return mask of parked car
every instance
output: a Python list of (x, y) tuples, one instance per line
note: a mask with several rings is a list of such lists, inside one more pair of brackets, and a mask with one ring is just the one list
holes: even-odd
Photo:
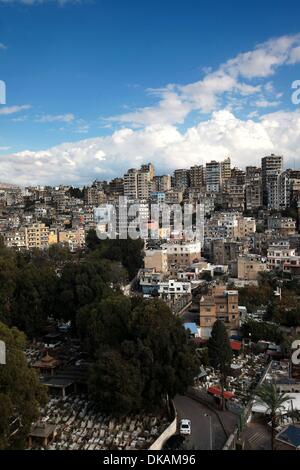
[(180, 429), (180, 434), (186, 435), (190, 435), (191, 433), (191, 421), (188, 419), (182, 419), (180, 422), (180, 426), (179, 431)]

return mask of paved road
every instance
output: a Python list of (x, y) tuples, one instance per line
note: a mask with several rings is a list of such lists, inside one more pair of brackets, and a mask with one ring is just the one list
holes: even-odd
[(210, 431), (209, 418), (205, 416), (205, 413), (211, 415), (212, 427), (212, 434), (213, 450), (222, 448), (226, 441), (226, 436), (217, 416), (210, 410), (200, 403), (190, 398), (183, 396), (176, 396), (174, 400), (178, 415), (178, 422), (182, 419), (186, 418), (191, 420), (191, 425), (192, 431), (191, 435), (186, 438), (187, 445), (194, 450), (210, 450)]

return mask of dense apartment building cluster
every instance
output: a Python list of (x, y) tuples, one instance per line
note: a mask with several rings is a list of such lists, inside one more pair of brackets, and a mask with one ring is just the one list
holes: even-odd
[(176, 169), (173, 175), (163, 175), (155, 176), (153, 164), (142, 165), (140, 169), (129, 169), (123, 178), (123, 194), (121, 188), (121, 179), (113, 180), (113, 185), (120, 185), (117, 194), (122, 194), (131, 199), (148, 199), (159, 200), (169, 203), (186, 201), (191, 202), (201, 199), (205, 204), (207, 213), (212, 212), (217, 206), (227, 210), (254, 211), (263, 207), (272, 210), (278, 210), (285, 209), (298, 202), (300, 193), (300, 170), (283, 169), (283, 157), (272, 154), (261, 159), (261, 167), (246, 166), (245, 170), (231, 167), (231, 161), (229, 157), (220, 162), (214, 161), (209, 162), (204, 165), (195, 165), (187, 169)]
[(84, 248), (86, 230), (94, 226), (93, 209), (89, 206), (84, 206), (83, 200), (72, 196), (70, 192), (70, 187), (29, 187), (25, 188), (11, 187), (4, 187), (0, 185), (0, 234), (3, 238), (6, 246), (20, 250), (29, 250), (35, 248), (44, 249), (54, 244), (60, 244), (66, 246), (72, 251)]
[[(300, 275), (300, 239), (298, 231), (300, 171), (296, 170), (284, 170), (282, 156), (271, 155), (262, 158), (262, 167), (246, 166), (245, 171), (231, 167), (230, 157), (221, 162), (210, 162), (203, 166), (194, 166), (189, 169), (177, 169), (171, 177), (167, 175), (155, 177), (149, 166), (142, 168), (136, 172), (148, 172), (147, 187), (152, 180), (152, 192), (149, 200), (153, 202), (186, 203), (203, 203), (205, 210), (204, 237), (197, 243), (185, 239), (184, 233), (178, 234), (175, 230), (165, 235), (165, 239), (155, 243), (148, 242), (145, 257), (144, 269), (140, 273), (140, 284), (144, 296), (158, 296), (167, 301), (176, 313), (191, 301), (193, 291), (197, 291), (205, 279), (213, 280), (209, 292), (200, 299), (199, 322), (201, 335), (204, 339), (209, 336), (212, 327), (217, 318), (224, 321), (231, 332), (238, 330), (240, 323), (241, 311), (238, 304), (238, 288), (247, 285), (257, 285), (260, 274), (273, 269), (294, 276)], [(137, 184), (135, 194), (124, 192), (127, 197), (137, 196)], [(285, 214), (291, 210), (292, 215)]]
[[(271, 270), (279, 270), (292, 276), (300, 275), (300, 243), (298, 218), (300, 203), (300, 170), (284, 169), (282, 156), (272, 154), (261, 159), (261, 167), (247, 166), (244, 170), (233, 168), (229, 156), (220, 162), (214, 161), (188, 168), (176, 169), (172, 175), (156, 175), (153, 163), (144, 164), (139, 168), (130, 168), (123, 176), (107, 181), (94, 181), (92, 185), (84, 188), (39, 186), (22, 188), (6, 184), (0, 185), (0, 234), (8, 247), (21, 250), (44, 249), (55, 244), (66, 246), (72, 251), (85, 248), (86, 233), (91, 229), (106, 230), (113, 209), (117, 215), (117, 234), (126, 234), (128, 226), (136, 217), (136, 213), (127, 213), (124, 219), (119, 196), (129, 204), (139, 203), (139, 217), (142, 222), (139, 235), (145, 239), (144, 267), (139, 274), (140, 288), (144, 296), (161, 296), (176, 312), (190, 302), (194, 290), (199, 288), (204, 279), (214, 280), (221, 276), (236, 287), (257, 283), (259, 272)], [(194, 207), (201, 202), (204, 214), (203, 235), (188, 240), (183, 232), (176, 230), (174, 216), (169, 227), (158, 227), (152, 218), (151, 205), (178, 204), (182, 208), (186, 202)], [(236, 291), (223, 286), (211, 292), (200, 302), (200, 326), (206, 332), (218, 316), (235, 328), (239, 318)], [(156, 240), (151, 239), (153, 232), (159, 234)]]

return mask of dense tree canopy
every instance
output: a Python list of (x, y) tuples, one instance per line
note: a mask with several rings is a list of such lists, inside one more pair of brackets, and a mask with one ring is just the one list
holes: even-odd
[[(144, 301), (140, 300), (137, 306), (132, 305), (130, 300), (119, 296), (112, 296), (94, 306), (94, 310), (85, 309), (78, 313), (78, 330), (87, 343), (92, 330), (92, 345), (96, 359), (90, 375), (90, 389), (91, 395), (102, 410), (118, 413), (138, 410), (142, 407), (147, 408), (160, 405), (167, 393), (172, 398), (178, 393), (183, 393), (193, 380), (198, 371), (199, 365), (195, 354), (194, 347), (190, 344), (180, 319), (174, 317), (165, 303), (159, 300)], [(91, 326), (86, 324), (91, 318)]]
[(27, 254), (16, 253), (1, 246), (0, 249), (0, 320), (6, 323), (10, 326), (15, 326), (31, 337), (33, 337), (41, 332), (46, 322), (48, 315), (52, 315), (55, 310), (55, 300), (57, 281), (57, 276), (55, 271), (47, 259), (39, 259), (39, 255), (35, 258), (33, 254)]
[(79, 199), (83, 199), (84, 197), (84, 190), (77, 187), (70, 187), (68, 191), (69, 196), (72, 197)]
[[(141, 254), (141, 245), (132, 245), (131, 241), (123, 240), (125, 247), (128, 243), (128, 249), (121, 255), (122, 249), (117, 242), (112, 240), (110, 244), (98, 248), (87, 253), (72, 254), (64, 248), (59, 246), (52, 246), (47, 250), (34, 250), (29, 252), (17, 253), (0, 245), (0, 320), (11, 326), (16, 326), (31, 338), (42, 334), (48, 317), (52, 316), (59, 319), (72, 320), (74, 324), (78, 310), (99, 301), (107, 295), (111, 290), (116, 291), (128, 283), (129, 275), (124, 263), (129, 265), (132, 277), (139, 266)], [(129, 262), (132, 257), (132, 266)]]
[(6, 364), (0, 366), (0, 449), (9, 448), (17, 448), (22, 447), (29, 431), (32, 422), (38, 418), (39, 414), (39, 405), (46, 403), (46, 392), (44, 386), (40, 384), (38, 377), (35, 371), (27, 366), (26, 358), (22, 350), (25, 346), (25, 335), (15, 328), (10, 329), (5, 325), (0, 322), (0, 340), (4, 341), (6, 345)]
[(268, 303), (272, 295), (273, 291), (272, 287), (268, 283), (263, 283), (257, 287), (255, 286), (247, 286), (239, 289), (239, 304), (245, 306), (248, 312), (254, 312), (260, 307), (264, 305), (268, 305)]
[[(172, 398), (176, 393), (183, 393), (198, 373), (198, 359), (179, 318), (173, 316), (167, 305), (161, 301), (127, 297), (122, 294), (122, 289), (136, 274), (142, 263), (143, 242), (139, 240), (110, 240), (102, 241), (94, 239), (95, 244), (86, 251), (71, 255), (64, 248), (56, 247), (48, 250), (17, 253), (0, 245), (0, 320), (10, 327), (17, 326), (31, 338), (38, 338), (43, 334), (49, 316), (59, 319), (71, 320), (74, 334), (79, 336), (84, 350), (89, 353), (92, 363), (89, 380), (90, 395), (102, 410), (119, 414), (160, 405), (167, 395)], [(2, 397), (7, 411), (11, 409), (6, 397)], [(30, 376), (33, 384), (35, 376)], [(7, 422), (4, 414), (3, 422)], [(93, 239), (92, 232), (89, 239)]]
[(87, 235), (86, 241), (87, 247), (91, 250), (97, 250), (98, 255), (102, 258), (121, 262), (128, 272), (130, 280), (134, 278), (139, 268), (141, 268), (143, 264), (143, 259), (142, 252), (144, 244), (143, 240), (140, 239), (134, 240), (130, 238), (124, 240), (120, 239), (112, 240), (108, 239), (104, 240), (100, 240), (97, 236), (95, 230), (90, 230)]
[(278, 343), (282, 342), (283, 336), (279, 329), (277, 325), (274, 325), (268, 322), (249, 320), (247, 322), (243, 323), (242, 328), (243, 333), (244, 337), (248, 338), (251, 336), (252, 341), (256, 342), (260, 340), (271, 341)]

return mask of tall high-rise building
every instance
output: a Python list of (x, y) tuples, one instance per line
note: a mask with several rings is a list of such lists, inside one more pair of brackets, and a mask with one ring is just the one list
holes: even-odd
[(106, 202), (106, 194), (104, 190), (96, 189), (98, 188), (93, 186), (91, 187), (86, 187), (84, 190), (84, 203), (87, 205), (93, 206), (97, 206)]
[(171, 188), (171, 176), (169, 175), (160, 175), (154, 177), (154, 191), (163, 191), (161, 192), (169, 191)]
[(151, 163), (147, 163), (149, 164), (143, 164), (140, 171), (144, 173), (149, 173), (149, 176), (152, 181), (155, 176), (155, 172), (154, 165)]
[(221, 164), (221, 176), (223, 182), (231, 177), (231, 161), (230, 157), (228, 157), (222, 161)]
[(262, 170), (262, 187), (263, 205), (270, 208), (273, 206), (277, 206), (278, 195), (276, 195), (277, 188), (278, 184), (278, 179), (279, 175), (283, 172), (283, 156), (278, 156), (274, 154), (269, 155), (262, 158), (261, 164)]
[(213, 161), (206, 163), (206, 191), (210, 193), (219, 192), (221, 187), (221, 163), (216, 161)]
[(231, 171), (231, 179), (235, 181), (236, 183), (241, 185), (245, 184), (245, 171), (242, 170), (236, 167), (234, 167)]
[(291, 204), (296, 203), (300, 200), (300, 170), (295, 170), (289, 169), (291, 170), (287, 170), (288, 178), (289, 176), (290, 196), (290, 200)]
[(262, 195), (261, 186), (260, 182), (254, 182), (246, 186), (245, 191), (245, 209), (249, 211), (251, 211), (259, 209), (262, 205)]
[(120, 195), (120, 196), (124, 194), (124, 182), (123, 178), (113, 178), (109, 183), (109, 193), (112, 194)]
[(189, 170), (185, 169), (178, 169), (174, 171), (174, 184), (177, 189), (185, 189), (189, 187), (190, 185), (190, 174)]
[(254, 181), (261, 181), (261, 169), (260, 167), (252, 166), (246, 166), (246, 172), (245, 176), (246, 184), (248, 184)]
[(137, 174), (137, 198), (140, 199), (147, 199), (149, 198), (152, 191), (152, 187), (151, 183), (152, 181), (151, 176), (151, 172), (149, 171), (139, 171)]
[(154, 175), (154, 166), (150, 163), (146, 165), (142, 165), (141, 169), (129, 169), (124, 176), (124, 195), (130, 199), (148, 199), (152, 191), (152, 186)]
[(267, 177), (267, 208), (272, 209), (279, 210), (287, 208), (290, 204), (290, 182), (288, 172), (286, 171), (280, 173), (279, 171), (272, 171)]
[(203, 187), (204, 181), (204, 172), (203, 165), (194, 165), (196, 166), (192, 166), (189, 171), (190, 175), (190, 186), (193, 188), (200, 189)]
[(124, 176), (124, 196), (125, 196), (131, 199), (136, 199), (138, 190), (137, 189), (137, 180), (138, 170), (134, 168), (128, 170), (126, 174)]
[(245, 191), (245, 209), (251, 211), (259, 209), (262, 205), (262, 195), (261, 172), (261, 168), (254, 166), (246, 166), (245, 184), (246, 182)]

